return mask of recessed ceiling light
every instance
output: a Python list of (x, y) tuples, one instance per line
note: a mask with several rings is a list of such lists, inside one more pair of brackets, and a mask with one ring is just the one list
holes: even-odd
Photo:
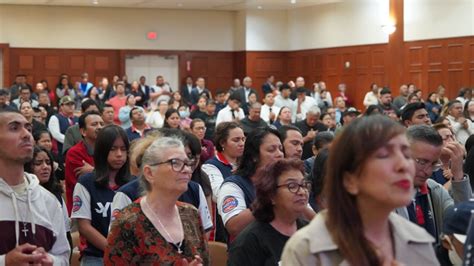
[(99, 1), (97, 0), (93, 0), (92, 3), (92, 4), (97, 5), (99, 4)]
[(292, 4), (296, 4), (296, 0), (291, 0), (290, 3)]
[(259, 5), (259, 6), (256, 7), (259, 9), (263, 9), (263, 7)]

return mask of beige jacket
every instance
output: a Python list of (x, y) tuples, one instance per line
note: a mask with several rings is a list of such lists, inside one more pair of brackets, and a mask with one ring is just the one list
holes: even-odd
[[(329, 233), (325, 224), (325, 220), (326, 212), (322, 212), (313, 219), (311, 223), (294, 234), (286, 243), (281, 259), (282, 265), (294, 266), (301, 265), (350, 265), (340, 254), (337, 247)], [(389, 217), (389, 221), (392, 227), (395, 247), (395, 257), (398, 262), (404, 265), (439, 265), (431, 243), (435, 240), (425, 230), (396, 214), (392, 212)]]

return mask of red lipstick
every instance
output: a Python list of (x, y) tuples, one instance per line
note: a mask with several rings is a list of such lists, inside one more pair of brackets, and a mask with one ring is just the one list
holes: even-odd
[(405, 179), (403, 180), (401, 180), (395, 183), (395, 185), (405, 190), (409, 190), (410, 189), (412, 184), (411, 183), (409, 180)]

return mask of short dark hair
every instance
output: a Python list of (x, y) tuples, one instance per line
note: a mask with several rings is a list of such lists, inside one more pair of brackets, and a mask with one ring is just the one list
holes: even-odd
[(99, 109), (100, 111), (100, 107), (99, 106), (94, 100), (90, 99), (88, 99), (84, 100), (81, 104), (81, 110), (82, 112), (86, 112), (87, 109), (91, 106), (96, 106), (98, 111)]
[(391, 90), (387, 87), (385, 87), (380, 91), (380, 95), (389, 94), (391, 94)]
[(8, 96), (9, 94), (9, 92), (5, 89), (0, 89), (0, 96)]
[(219, 153), (223, 151), (222, 142), (226, 141), (229, 136), (230, 129), (231, 130), (237, 128), (241, 128), (239, 124), (236, 122), (223, 122), (218, 124), (215, 130), (214, 135), (214, 142), (216, 149)]
[(80, 129), (86, 129), (86, 118), (91, 115), (96, 115), (100, 116), (101, 114), (99, 112), (95, 111), (87, 111), (80, 116), (78, 120), (78, 124)]
[(252, 205), (253, 213), (257, 221), (268, 223), (272, 221), (275, 217), (274, 210), (274, 205), (272, 202), (272, 198), (276, 195), (278, 188), (277, 186), (279, 177), (285, 172), (291, 170), (298, 170), (304, 175), (304, 165), (302, 161), (297, 159), (280, 159), (266, 166), (262, 169), (258, 171), (255, 184), (256, 192), (256, 198)]
[(282, 125), (278, 130), (278, 131), (280, 134), (280, 140), (282, 144), (287, 137), (288, 133), (288, 131), (293, 130), (299, 132), (301, 134), (302, 134), (301, 130), (295, 126), (291, 125)]
[(132, 108), (131, 109), (129, 113), (129, 115), (130, 121), (132, 119), (133, 115), (133, 111), (139, 109), (141, 109), (137, 106), (136, 106)]
[(334, 138), (334, 134), (333, 133), (329, 131), (324, 131), (326, 132), (321, 132), (316, 135), (312, 142), (312, 145), (318, 150), (320, 150), (325, 145), (332, 142)]
[(101, 114), (102, 112), (102, 115), (105, 110), (105, 108), (113, 108), (113, 106), (111, 104), (105, 103), (100, 110)]
[(291, 89), (291, 87), (287, 84), (285, 83), (281, 85), (279, 89), (281, 91), (285, 89)]
[(228, 100), (239, 101), (237, 102), (242, 103), (242, 100), (240, 96), (237, 92), (233, 92), (229, 97)]
[(406, 132), (407, 137), (410, 142), (419, 141), (438, 147), (442, 145), (443, 143), (442, 137), (440, 135), (433, 127), (426, 125), (415, 125), (410, 127), (409, 127)]
[[(107, 186), (109, 181), (109, 176), (110, 172), (108, 160), (108, 156), (111, 149), (114, 143), (117, 138), (121, 138), (125, 145), (128, 154), (129, 152), (130, 144), (126, 133), (124, 129), (119, 126), (115, 125), (108, 125), (99, 131), (95, 145), (94, 152), (95, 178), (95, 182), (99, 185), (103, 187)], [(124, 164), (119, 170), (115, 178), (115, 180), (118, 186), (121, 186), (128, 182), (130, 178), (129, 165), (129, 157), (128, 155), (126, 161)]]
[(417, 102), (413, 103), (410, 103), (405, 106), (402, 111), (401, 116), (401, 121), (404, 122), (412, 119), (414, 114), (417, 110), (424, 109), (426, 108), (425, 104), (422, 102)]
[(27, 86), (23, 85), (20, 85), (19, 90), (20, 92), (24, 90), (28, 90), (31, 94), (31, 89)]
[(198, 118), (196, 118), (192, 120), (190, 124), (190, 128), (193, 129), (196, 123), (202, 122), (200, 123), (205, 123), (202, 119)]
[(378, 105), (369, 105), (367, 109), (364, 114), (366, 116), (372, 115), (375, 114), (383, 114), (383, 109)]
[(38, 140), (42, 137), (40, 136), (44, 134), (49, 134), (49, 135), (52, 140), (52, 136), (50, 132), (46, 129), (42, 129), (38, 130), (33, 133), (33, 137), (35, 142), (40, 141)]
[(449, 111), (453, 106), (453, 105), (458, 103), (462, 104), (462, 102), (458, 100), (452, 100), (448, 102), (447, 105)]

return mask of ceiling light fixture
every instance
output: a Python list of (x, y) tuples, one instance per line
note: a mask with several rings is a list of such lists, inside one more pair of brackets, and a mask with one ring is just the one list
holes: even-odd
[(182, 3), (178, 3), (177, 5), (178, 7), (182, 7), (184, 5)]
[(99, 1), (97, 0), (93, 0), (92, 3), (92, 4), (97, 5), (99, 4)]
[(262, 8), (263, 10), (263, 7), (259, 5), (259, 6), (256, 7), (261, 10)]
[(296, 0), (291, 0), (290, 3), (292, 4), (296, 4)]

